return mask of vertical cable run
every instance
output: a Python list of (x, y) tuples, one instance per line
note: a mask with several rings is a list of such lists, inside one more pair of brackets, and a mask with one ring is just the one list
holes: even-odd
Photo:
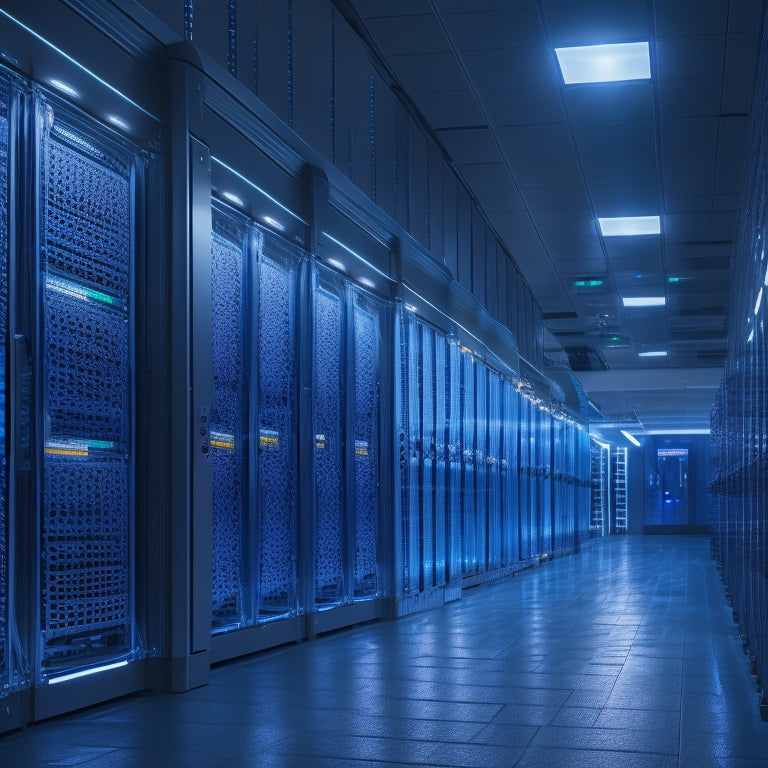
[(184, 0), (184, 30), (185, 38), (188, 42), (193, 40), (194, 12), (194, 0)]
[(292, 0), (289, 0), (288, 5), (287, 34), (287, 42), (288, 46), (287, 55), (287, 96), (288, 100), (287, 109), (288, 124), (291, 129), (293, 128), (293, 30), (292, 26), (293, 12), (293, 5)]
[(370, 162), (371, 184), (371, 200), (376, 204), (376, 147), (375, 124), (375, 78), (373, 74), (370, 75), (369, 95), (370, 113)]
[(430, 249), (431, 237), (431, 221), (430, 198), (430, 182), (431, 162), (430, 164), (431, 153), (427, 152), (426, 163), (425, 185), (424, 192), (425, 196), (424, 201), (425, 225), (425, 245), (427, 249)]
[(254, 25), (253, 31), (252, 46), (252, 90), (258, 97), (259, 89), (259, 56), (258, 33), (258, 25)]
[(331, 9), (331, 30), (330, 71), (329, 98), (329, 129), (330, 157), (331, 161), (335, 166), (336, 158), (336, 100), (335, 83), (336, 59), (335, 10)]
[(228, 0), (228, 42), (227, 65), (228, 70), (233, 76), (237, 77), (237, 47), (236, 0)]

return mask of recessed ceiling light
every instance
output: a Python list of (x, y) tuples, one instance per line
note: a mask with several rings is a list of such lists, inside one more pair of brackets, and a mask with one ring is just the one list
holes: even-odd
[(651, 307), (664, 306), (666, 302), (665, 296), (651, 296), (649, 297), (623, 297), (622, 299), (624, 307)]
[(668, 354), (668, 352), (663, 350), (659, 350), (655, 351), (649, 351), (637, 353), (639, 357), (666, 357)]
[(228, 191), (224, 191), (221, 193), (223, 198), (237, 206), (242, 207), (244, 206), (244, 201), (240, 197), (235, 194)]
[(79, 92), (68, 84), (60, 80), (53, 78), (48, 80), (50, 85), (54, 87), (61, 92), (67, 95), (75, 98), (79, 96)]
[(636, 216), (630, 217), (598, 218), (598, 221), (603, 237), (620, 236), (649, 235), (660, 234), (660, 216)]
[(649, 79), (651, 75), (650, 69), (649, 46), (648, 41), (635, 43), (611, 44), (556, 48), (555, 51), (565, 84), (594, 83)]

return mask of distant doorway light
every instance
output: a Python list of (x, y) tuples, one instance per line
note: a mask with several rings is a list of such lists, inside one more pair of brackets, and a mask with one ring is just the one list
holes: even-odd
[(626, 217), (598, 218), (601, 234), (605, 237), (621, 236), (654, 235), (660, 234), (660, 218), (657, 214), (653, 216), (638, 216)]
[(666, 303), (666, 298), (663, 296), (650, 296), (648, 297), (623, 297), (622, 300), (624, 307), (631, 308), (664, 306)]
[(650, 79), (651, 75), (650, 69), (649, 46), (648, 42), (612, 44), (556, 48), (555, 51), (565, 85), (584, 83), (598, 83)]

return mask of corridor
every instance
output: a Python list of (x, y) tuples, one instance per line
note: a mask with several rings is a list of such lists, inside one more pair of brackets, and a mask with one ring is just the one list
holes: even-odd
[(407, 765), (512, 768), (766, 768), (768, 764), (768, 723), (760, 722), (757, 691), (713, 561), (709, 558), (707, 537), (610, 537), (590, 543), (582, 554), (556, 560), (499, 583), (466, 591), (460, 601), (399, 620), (366, 625), (216, 667), (209, 686), (178, 695), (140, 694), (0, 736), (0, 764), (7, 766), (159, 766), (370, 767)]

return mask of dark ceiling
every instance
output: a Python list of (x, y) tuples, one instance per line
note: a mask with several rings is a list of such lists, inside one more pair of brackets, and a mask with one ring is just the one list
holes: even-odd
[[(730, 265), (750, 107), (762, 26), (763, 0), (379, 0), (349, 0), (352, 9), (395, 78), (425, 118), (525, 276), (544, 314), (547, 356), (568, 360), (606, 422), (639, 433), (706, 429), (726, 353)], [(554, 53), (555, 47), (649, 41), (651, 80), (565, 86)], [(661, 215), (661, 236), (602, 237), (597, 217)], [(659, 308), (624, 308), (622, 297), (664, 295), (667, 304)], [(645, 352), (667, 352), (665, 357), (640, 356)]]

